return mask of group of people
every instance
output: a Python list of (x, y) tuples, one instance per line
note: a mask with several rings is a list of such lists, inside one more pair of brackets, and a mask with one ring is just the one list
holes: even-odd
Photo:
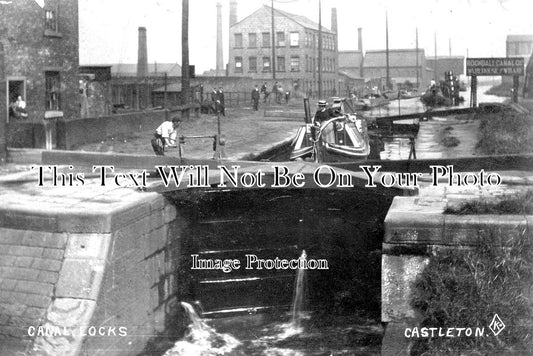
[(279, 104), (284, 96), (286, 105), (290, 99), (290, 91), (284, 91), (280, 84), (277, 82), (273, 85), (271, 93), (268, 91), (267, 82), (264, 82), (259, 91), (258, 85), (255, 85), (254, 89), (252, 90), (251, 97), (254, 110), (258, 110), (259, 103), (261, 94), (263, 94), (263, 102), (266, 103), (269, 98), (270, 94), (274, 94), (276, 103)]

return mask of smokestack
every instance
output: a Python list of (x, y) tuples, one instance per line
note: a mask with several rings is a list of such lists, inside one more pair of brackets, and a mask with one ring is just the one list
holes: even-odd
[(362, 32), (362, 28), (358, 28), (358, 50), (362, 52), (363, 52), (363, 45)]
[(217, 6), (217, 34), (216, 57), (216, 76), (224, 76), (223, 51), (222, 28), (222, 14), (221, 9), (222, 5), (219, 1), (216, 6)]
[(148, 75), (148, 67), (147, 48), (147, 44), (146, 27), (138, 27), (138, 50), (137, 73), (137, 77), (144, 77)]
[(230, 27), (237, 23), (237, 0), (230, 0), (230, 8), (229, 21), (229, 25)]
[(335, 44), (335, 48), (337, 51), (338, 47), (338, 35), (337, 16), (337, 10), (336, 8), (332, 8), (331, 11), (331, 31), (335, 33), (336, 36), (335, 37), (336, 39)]

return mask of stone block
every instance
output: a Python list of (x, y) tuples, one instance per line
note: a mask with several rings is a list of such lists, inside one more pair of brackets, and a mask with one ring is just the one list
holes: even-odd
[(66, 241), (66, 234), (62, 233), (39, 232), (31, 231), (26, 231), (20, 243), (22, 245), (39, 247), (58, 248), (64, 248)]
[(49, 283), (53, 284), (57, 283), (59, 277), (59, 273), (58, 272), (46, 271), (40, 271), (38, 277), (38, 281), (40, 281), (44, 283)]
[(149, 218), (150, 227), (149, 231), (152, 231), (159, 228), (164, 225), (164, 217), (163, 210), (160, 210), (152, 212)]
[(52, 296), (53, 289), (53, 285), (48, 283), (44, 283), (32, 281), (19, 281), (16, 286), (15, 291), (23, 293), (30, 293), (48, 296)]
[(59, 298), (81, 298), (93, 300), (97, 298), (100, 288), (101, 281), (104, 273), (104, 262), (94, 261), (66, 259), (63, 264), (56, 287), (55, 296)]
[(177, 218), (177, 211), (174, 205), (168, 204), (167, 204), (164, 209), (164, 220), (165, 224), (167, 224)]
[(112, 231), (116, 231), (131, 224), (139, 221), (150, 215), (150, 199), (144, 198), (144, 199), (136, 201), (131, 202), (114, 211), (112, 215), (112, 221), (111, 223)]
[(77, 258), (98, 259), (105, 260), (107, 257), (111, 239), (111, 234), (69, 234), (67, 246), (65, 253), (65, 258)]
[[(15, 263), (17, 257), (16, 256), (4, 255), (0, 254), (0, 266), (13, 266)], [(1, 249), (4, 246), (0, 246)], [(7, 252), (9, 250), (3, 250)]]
[(17, 246), (13, 245), (9, 247), (9, 254), (15, 256), (22, 256), (37, 257), (41, 257), (43, 252), (43, 247)]
[(64, 255), (64, 249), (46, 248), (44, 248), (43, 251), (42, 257), (45, 258), (58, 260), (62, 260)]
[(39, 273), (39, 271), (34, 269), (18, 267), (0, 267), (0, 274), (3, 278), (7, 278), (19, 280), (36, 280)]
[(412, 295), (413, 284), (422, 272), (429, 262), (429, 257), (423, 256), (411, 256), (407, 255), (401, 256), (392, 256), (383, 254), (382, 259), (382, 322), (401, 321), (405, 319), (416, 318), (417, 314), (410, 304)]
[(28, 307), (26, 305), (19, 303), (1, 303), (0, 301), (0, 314), (3, 315), (12, 315), (19, 316), (24, 314)]
[(34, 260), (34, 258), (33, 257), (19, 256), (18, 256), (15, 261), (14, 265), (17, 267), (30, 267), (32, 264)]
[(88, 326), (91, 325), (91, 319), (95, 309), (96, 305), (94, 301), (78, 299), (64, 298), (56, 298), (46, 312), (47, 317), (43, 325), (45, 327), (53, 327), (58, 326), (67, 330), (69, 335), (61, 336), (40, 336), (36, 337), (33, 345), (33, 352), (38, 355), (58, 355), (73, 356), (77, 355), (85, 338), (84, 334), (86, 334)]
[(9, 210), (7, 209), (0, 209), (0, 225), (6, 228), (19, 229), (22, 227), (27, 230), (44, 231), (52, 232), (56, 231), (57, 225), (57, 221), (55, 216), (40, 215), (35, 212), (30, 210), (26, 211)]
[(61, 261), (51, 259), (35, 258), (32, 267), (39, 270), (48, 271), (58, 272), (60, 270), (61, 266)]
[(58, 217), (58, 231), (63, 231), (73, 233), (109, 233), (112, 231), (111, 226), (111, 211), (99, 210), (100, 211), (88, 210), (80, 210), (74, 211), (65, 209)]
[(16, 285), (18, 281), (14, 279), (7, 279), (2, 277), (0, 280), (0, 288), (3, 290), (14, 290)]

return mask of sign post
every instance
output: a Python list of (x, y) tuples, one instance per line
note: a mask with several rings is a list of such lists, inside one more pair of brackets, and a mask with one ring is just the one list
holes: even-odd
[(476, 80), (477, 76), (513, 76), (513, 102), (518, 102), (518, 96), (519, 76), (524, 75), (524, 58), (518, 57), (505, 57), (501, 58), (466, 58), (466, 74), (472, 77), (471, 83), (472, 87), (471, 98), (471, 106), (477, 106), (477, 82)]

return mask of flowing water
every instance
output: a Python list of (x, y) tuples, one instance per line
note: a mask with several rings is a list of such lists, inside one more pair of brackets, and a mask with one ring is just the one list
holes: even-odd
[[(384, 116), (424, 112), (427, 110), (417, 97), (412, 99), (399, 100), (392, 100), (388, 106), (378, 108), (368, 111), (366, 115), (379, 117)], [(383, 139), (383, 147), (379, 157), (383, 160), (404, 160), (409, 158), (410, 148), (411, 150), (409, 139), (402, 137), (392, 137)], [(439, 154), (438, 149), (439, 142), (435, 142), (435, 136), (432, 134), (435, 128), (431, 127), (428, 136), (424, 132), (419, 132), (416, 140), (417, 154), (417, 158), (441, 158), (446, 155)], [(478, 103), (491, 102), (496, 102), (500, 103), (509, 98), (485, 94), (485, 93), (491, 86), (480, 86), (478, 89)], [(437, 117), (432, 117), (432, 121), (438, 121), (444, 125), (453, 124), (458, 123), (462, 125), (464, 121), (457, 121), (455, 117)], [(470, 107), (470, 88), (465, 92), (461, 93), (465, 100), (459, 107)], [(421, 131), (424, 125), (431, 125), (431, 122), (420, 122)], [(423, 152), (427, 146), (432, 146), (431, 152)], [(464, 151), (464, 157), (472, 153)]]

